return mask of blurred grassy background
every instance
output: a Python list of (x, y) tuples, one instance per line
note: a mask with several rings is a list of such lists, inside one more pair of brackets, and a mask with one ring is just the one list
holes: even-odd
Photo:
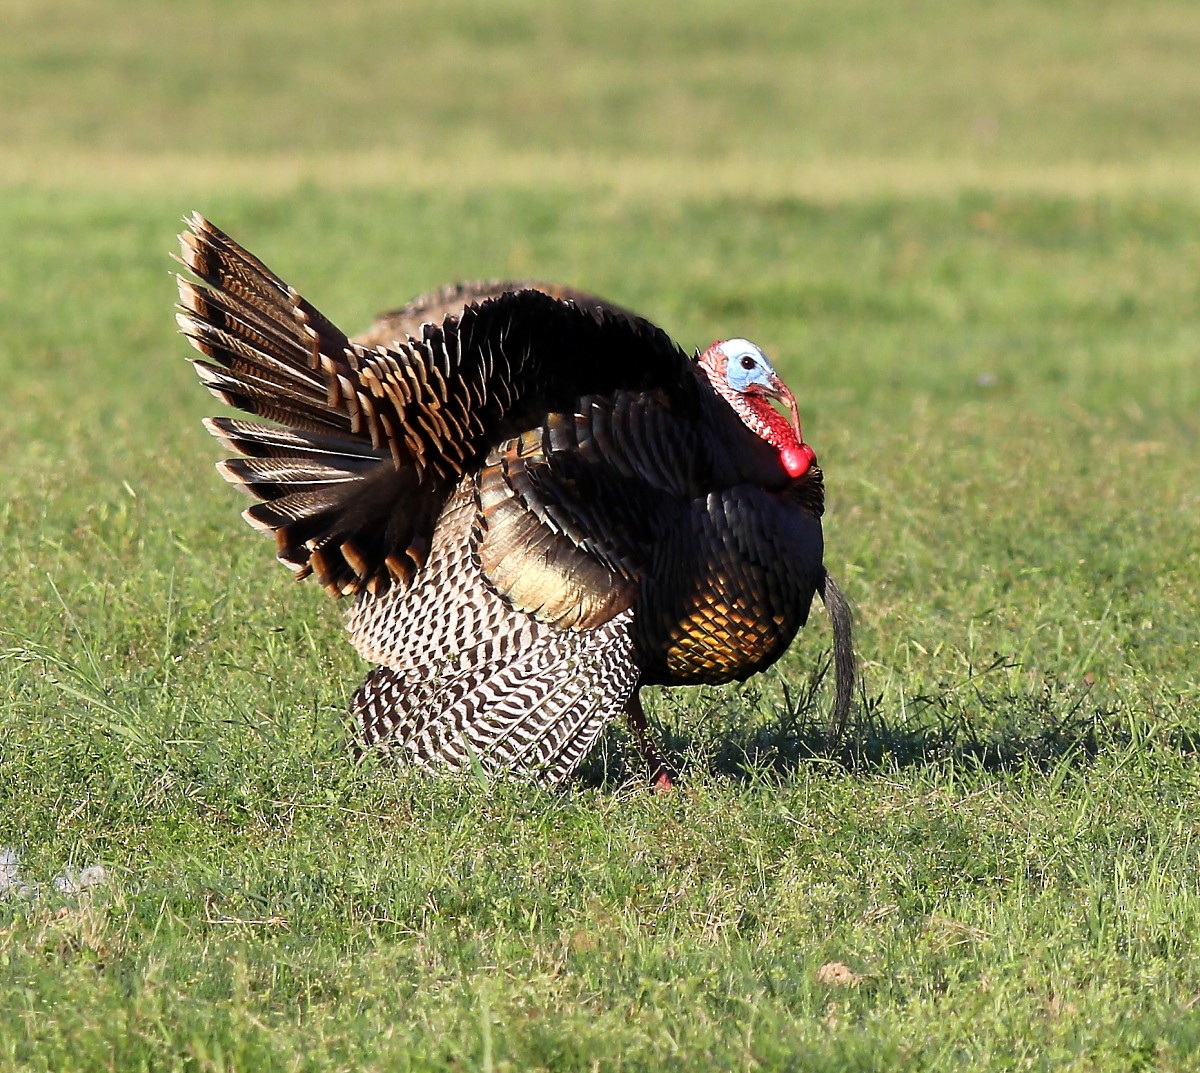
[[(91, 898), (0, 899), (0, 1061), (21, 1068), (641, 1068), (788, 1067), (801, 1052), (813, 1068), (1187, 1067), (1200, 1036), (1195, 742), (1199, 729), (1200, 489), (1200, 7), (1190, 3), (556, 4), (91, 4), (0, 1), (0, 520), (10, 584), (0, 594), (0, 834), (32, 884), (100, 860), (112, 882)], [(687, 769), (688, 791), (667, 802), (644, 800), (611, 750), (577, 794), (465, 786), (350, 765), (340, 720), (363, 669), (323, 594), (291, 583), (209, 466), (217, 451), (197, 423), (213, 409), (174, 330), (169, 254), (183, 213), (209, 214), (350, 331), (413, 294), (455, 278), (529, 275), (581, 284), (652, 316), (689, 347), (738, 333), (765, 344), (793, 387), (829, 484), (828, 561), (855, 602), (866, 689), (851, 743), (834, 749), (819, 731), (828, 696), (806, 694), (828, 636), (816, 620), (775, 670), (742, 688), (653, 696), (650, 710)], [(815, 978), (823, 960), (849, 962), (857, 986), (833, 991)]]
[(576, 183), (583, 179), (620, 187), (830, 196), (963, 184), (1077, 191), (1163, 186), (1196, 192), (1200, 16), (1192, 3), (1038, 2), (939, 4), (921, 0), (846, 3), (646, 5), (624, 0), (599, 5), (459, 0), (281, 8), (268, 2), (108, 5), (6, 1), (0, 59), (2, 175), (86, 186), (101, 182), (219, 182), (219, 168), (254, 186), (306, 179), (333, 187), (393, 183), (492, 185), (496, 180)]

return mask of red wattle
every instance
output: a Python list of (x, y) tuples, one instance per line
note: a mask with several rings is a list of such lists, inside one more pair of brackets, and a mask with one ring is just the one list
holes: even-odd
[(815, 454), (809, 445), (801, 443), (797, 446), (784, 447), (780, 452), (780, 459), (787, 473), (793, 478), (797, 478), (806, 473), (815, 460)]

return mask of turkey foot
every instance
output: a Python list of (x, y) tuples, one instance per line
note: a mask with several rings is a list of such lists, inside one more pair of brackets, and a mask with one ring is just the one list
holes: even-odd
[(662, 793), (674, 788), (677, 775), (662, 757), (651, 735), (646, 717), (640, 702), (639, 694), (636, 690), (630, 697), (625, 706), (628, 727), (649, 769), (652, 793)]

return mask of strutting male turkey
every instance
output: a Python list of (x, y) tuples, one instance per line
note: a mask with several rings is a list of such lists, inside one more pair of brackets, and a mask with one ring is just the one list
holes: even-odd
[[(180, 277), (180, 328), (205, 359), (193, 361), (204, 384), (221, 400), (266, 421), (210, 418), (205, 425), (236, 457), (218, 464), (223, 476), (261, 500), (243, 514), (253, 527), (273, 533), (279, 559), (300, 578), (314, 574), (331, 594), (353, 596), (347, 624), (358, 652), (375, 665), (351, 704), (357, 740), (431, 767), (506, 769), (555, 784), (570, 776), (610, 720), (624, 714), (658, 786), (670, 786), (670, 774), (651, 741), (638, 697), (642, 686), (739, 681), (777, 661), (807, 619), (814, 591), (822, 594), (834, 624), (836, 680), (835, 723), (840, 726), (850, 705), (854, 675), (848, 607), (822, 563), (823, 479), (801, 433), (795, 400), (758, 347), (740, 338), (719, 342), (691, 359), (658, 328), (632, 313), (581, 291), (541, 284), (462, 284), (414, 301), (352, 341), (245, 249), (197, 214), (181, 236), (182, 262), (206, 287)], [(791, 409), (790, 422), (772, 407), (771, 399)]]

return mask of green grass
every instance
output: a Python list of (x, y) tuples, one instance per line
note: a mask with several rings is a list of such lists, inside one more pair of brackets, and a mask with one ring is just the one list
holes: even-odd
[[(753, 5), (562, 5), (357, 3), (284, 15), (276, 5), (5, 5), (0, 58), (0, 458), (0, 554), (0, 837), (39, 896), (0, 895), (0, 1068), (36, 1069), (1079, 1069), (1200, 1068), (1200, 641), (1200, 379), (1198, 10), (1189, 4)], [(181, 215), (196, 207), (231, 231), (348, 330), (419, 291), (457, 277), (528, 274), (574, 282), (648, 313), (689, 346), (738, 333), (761, 342), (785, 371), (828, 479), (827, 560), (855, 604), (865, 685), (849, 740), (825, 739), (827, 629), (819, 615), (777, 668), (742, 687), (652, 694), (649, 711), (686, 775), (681, 793), (649, 797), (614, 732), (570, 793), (430, 778), (348, 759), (343, 712), (364, 671), (323, 594), (291, 582), (209, 465), (218, 455), (198, 421), (213, 410), (174, 331), (169, 254)], [(55, 891), (54, 876), (103, 863), (108, 882), (80, 895)], [(841, 987), (819, 969), (846, 964)]]

